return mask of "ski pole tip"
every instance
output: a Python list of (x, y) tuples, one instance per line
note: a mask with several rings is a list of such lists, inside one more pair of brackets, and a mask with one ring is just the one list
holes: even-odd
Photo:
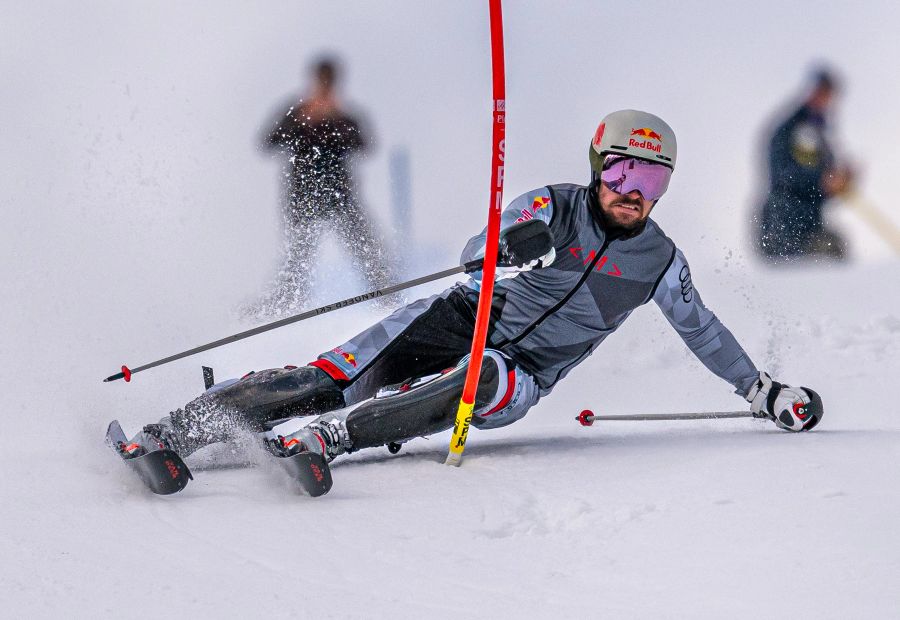
[(575, 419), (583, 426), (591, 426), (594, 422), (593, 417), (594, 415), (592, 411), (588, 409), (584, 409)]
[(103, 380), (103, 382), (108, 382), (115, 381), (123, 378), (126, 382), (130, 382), (132, 374), (132, 371), (126, 366), (124, 364), (121, 368), (121, 372), (112, 375)]

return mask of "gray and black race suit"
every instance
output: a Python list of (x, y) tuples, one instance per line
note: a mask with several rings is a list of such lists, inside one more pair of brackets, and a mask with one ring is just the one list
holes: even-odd
[[(745, 397), (759, 373), (731, 333), (703, 303), (692, 281), (687, 259), (652, 219), (636, 234), (615, 236), (600, 219), (595, 187), (561, 183), (525, 193), (512, 201), (502, 214), (501, 228), (532, 218), (545, 220), (552, 231), (557, 259), (549, 266), (495, 282), (487, 347), (508, 360), (507, 400), (475, 414), (494, 416), (480, 428), (502, 426), (522, 417), (539, 398), (549, 393), (569, 371), (588, 357), (635, 309), (653, 299), (688, 346), (709, 370), (733, 385), (736, 393)], [(342, 384), (347, 405), (372, 397), (380, 387), (452, 367), (469, 352), (480, 285), (480, 274), (433, 297), (408, 305), (313, 362)], [(484, 232), (469, 241), (460, 257), (463, 264), (484, 255)]]

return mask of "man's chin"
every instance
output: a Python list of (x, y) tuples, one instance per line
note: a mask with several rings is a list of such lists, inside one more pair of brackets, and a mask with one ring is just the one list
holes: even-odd
[(607, 220), (609, 224), (627, 231), (632, 231), (644, 226), (646, 220), (639, 217), (629, 217), (627, 216), (623, 217), (616, 214), (607, 214)]

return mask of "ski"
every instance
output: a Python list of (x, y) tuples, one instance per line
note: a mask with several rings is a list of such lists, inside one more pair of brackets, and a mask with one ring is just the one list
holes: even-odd
[[(177, 453), (169, 449), (154, 450), (137, 457), (125, 457), (122, 448), (126, 445), (128, 440), (118, 421), (114, 419), (107, 428), (106, 442), (132, 471), (140, 478), (153, 493), (164, 495), (172, 494), (183, 490), (193, 477), (188, 467)], [(316, 453), (302, 452), (291, 456), (274, 456), (281, 465), (309, 496), (316, 497), (323, 495), (331, 489), (333, 482), (329, 466), (324, 457)]]
[(109, 424), (106, 436), (106, 442), (120, 457), (129, 469), (136, 473), (153, 493), (164, 495), (172, 494), (184, 489), (189, 481), (193, 479), (191, 472), (178, 454), (171, 450), (167, 449), (154, 450), (140, 456), (126, 458), (121, 448), (127, 443), (127, 439), (118, 421), (114, 420)]
[(331, 488), (333, 483), (329, 465), (323, 456), (316, 453), (306, 452), (301, 452), (291, 456), (274, 456), (281, 465), (300, 485), (306, 493), (313, 497), (317, 497), (326, 494)]

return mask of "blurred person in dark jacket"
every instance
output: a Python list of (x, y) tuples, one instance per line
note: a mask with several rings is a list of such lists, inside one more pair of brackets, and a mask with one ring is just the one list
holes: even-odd
[(846, 253), (846, 243), (842, 236), (826, 226), (823, 220), (823, 207), (828, 199), (849, 191), (852, 178), (849, 168), (837, 161), (829, 136), (831, 112), (838, 89), (836, 78), (828, 69), (818, 69), (812, 75), (812, 85), (802, 104), (777, 125), (769, 141), (768, 156), (769, 192), (757, 217), (757, 236), (758, 248), (763, 257), (772, 260), (790, 260), (805, 256), (813, 256), (843, 259)]
[(352, 157), (366, 149), (368, 141), (358, 118), (346, 111), (338, 99), (336, 89), (341, 69), (334, 58), (322, 58), (313, 65), (313, 84), (310, 96), (293, 103), (277, 120), (273, 128), (265, 135), (264, 147), (285, 157), (285, 258), (274, 289), (258, 311), (268, 315), (276, 315), (301, 309), (308, 302), (320, 237), (327, 229), (335, 233), (342, 248), (350, 258), (353, 266), (373, 289), (389, 286), (390, 272), (382, 239), (359, 201), (351, 169)]

